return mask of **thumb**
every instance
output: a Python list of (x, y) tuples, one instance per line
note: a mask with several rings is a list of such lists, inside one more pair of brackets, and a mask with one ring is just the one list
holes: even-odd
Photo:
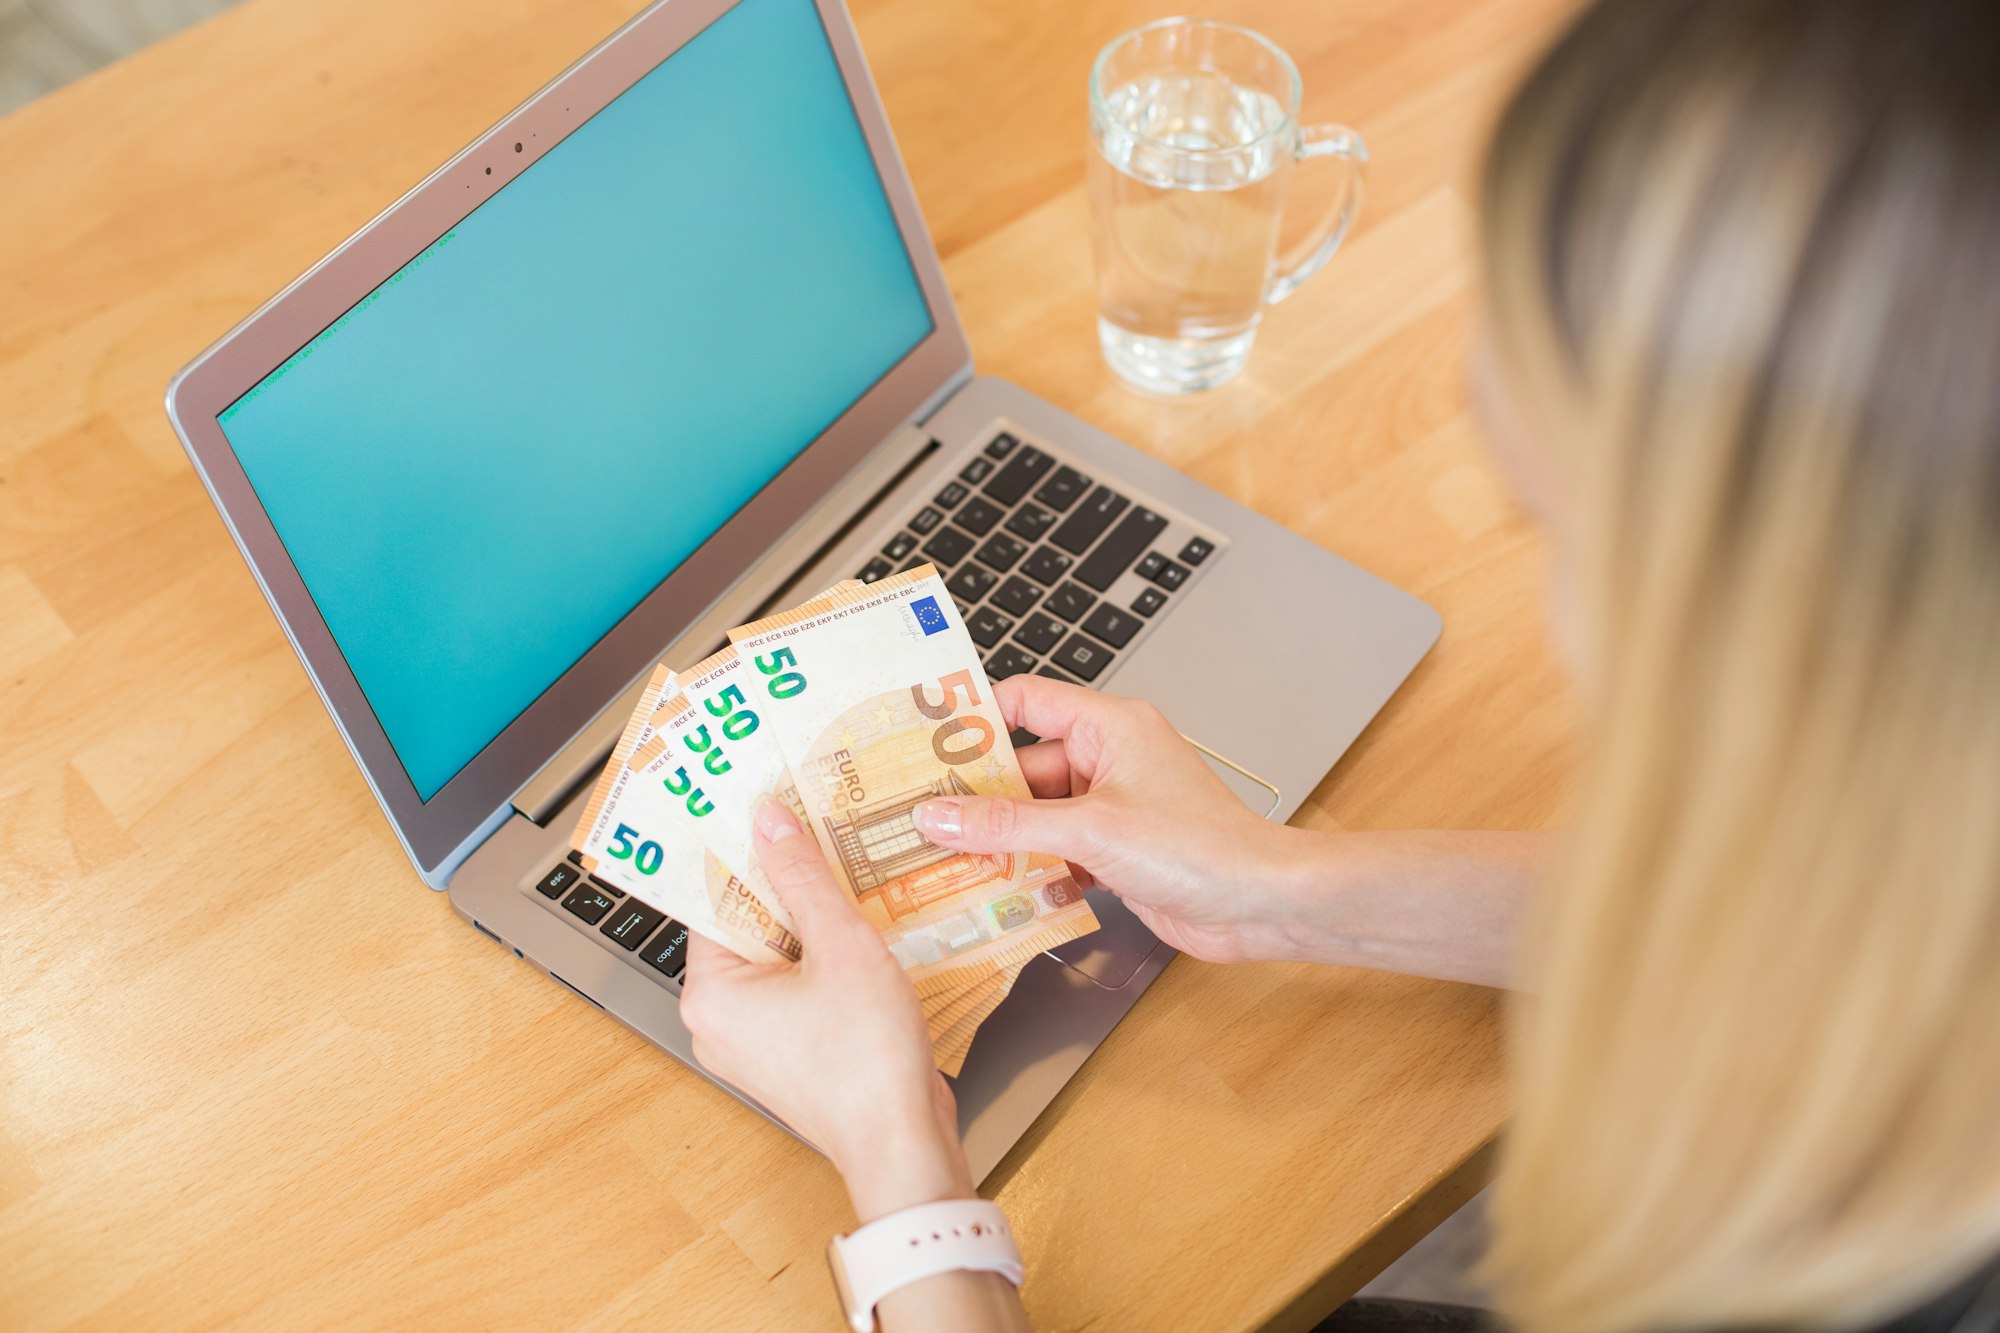
[(960, 851), (983, 853), (1023, 851), (1043, 852), (1086, 864), (1099, 853), (1099, 810), (1089, 797), (1035, 801), (977, 796), (927, 800), (912, 812), (919, 830), (934, 843)]
[(848, 893), (838, 884), (816, 841), (799, 822), (792, 810), (781, 801), (766, 798), (755, 809), (755, 852), (766, 876), (796, 926), (805, 949), (865, 924)]

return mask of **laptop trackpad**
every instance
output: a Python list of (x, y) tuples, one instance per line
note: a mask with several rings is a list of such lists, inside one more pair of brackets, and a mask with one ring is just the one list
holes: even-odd
[[(1100, 986), (1115, 989), (1127, 983), (1156, 948), (1165, 947), (1113, 893), (1094, 886), (1086, 895), (1100, 923), (1100, 930), (1050, 951), (1052, 955)], [(1250, 809), (1266, 817), (1277, 807), (1278, 790), (1201, 746), (1212, 768)]]

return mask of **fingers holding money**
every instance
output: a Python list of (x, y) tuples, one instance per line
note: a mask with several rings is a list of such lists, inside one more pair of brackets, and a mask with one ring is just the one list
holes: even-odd
[(822, 851), (785, 803), (767, 798), (755, 810), (755, 852), (768, 880), (798, 928), (807, 965), (817, 956), (844, 954), (859, 946), (867, 952), (887, 954), (879, 937), (855, 909), (846, 892), (837, 883)]
[(1015, 751), (1032, 796), (1038, 799), (1054, 799), (1083, 794), (1088, 784), (1074, 776), (1063, 743), (1055, 740), (1045, 740)]
[(749, 962), (727, 947), (703, 935), (689, 932), (687, 965), (683, 984), (684, 990), (696, 984), (697, 978), (726, 977), (744, 969), (771, 965)]
[(1024, 801), (1001, 797), (966, 797), (929, 800), (916, 807), (912, 815), (918, 829), (931, 841), (956, 850), (980, 853), (1035, 851), (1060, 856), (1073, 863), (1090, 864), (1100, 848), (1099, 828), (1102, 802), (1087, 796), (1063, 801)]
[(1102, 694), (1086, 688), (1034, 674), (1011, 676), (993, 685), (995, 699), (1010, 727), (1024, 728), (1047, 741), (1060, 741), (1070, 767), (1087, 781), (1095, 775), (1117, 737), (1148, 720), (1145, 714), (1158, 719), (1158, 711), (1144, 701)]

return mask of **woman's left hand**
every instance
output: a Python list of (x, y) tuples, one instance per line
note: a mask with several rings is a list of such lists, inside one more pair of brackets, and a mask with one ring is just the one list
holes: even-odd
[(933, 1064), (928, 1027), (912, 984), (879, 936), (839, 886), (814, 840), (783, 804), (766, 800), (756, 812), (758, 857), (798, 931), (803, 954), (799, 963), (752, 963), (703, 937), (692, 938), (679, 1014), (694, 1037), (694, 1055), (705, 1067), (756, 1099), (826, 1153), (843, 1174), (861, 1222), (916, 1204), (974, 1194), (958, 1138), (953, 1095)]

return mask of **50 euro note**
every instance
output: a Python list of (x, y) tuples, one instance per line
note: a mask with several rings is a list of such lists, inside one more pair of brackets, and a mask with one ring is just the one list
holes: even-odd
[[(702, 844), (777, 915), (783, 906), (754, 852), (756, 806), (766, 798), (782, 801), (807, 821), (782, 750), (760, 712), (769, 709), (753, 697), (760, 686), (758, 673), (730, 646), (679, 673), (678, 690), (654, 712), (655, 732), (638, 743), (628, 764), (641, 781), (657, 782), (686, 797), (681, 808), (690, 816)], [(921, 999), (927, 1012), (942, 1023), (964, 1012), (960, 999), (966, 992), (950, 985), (956, 978), (942, 978), (926, 987)], [(980, 968), (978, 977), (965, 979), (967, 988), (992, 974)]]
[[(587, 869), (748, 959), (798, 958), (799, 946), (790, 921), (766, 886), (762, 895), (740, 878), (733, 863), (710, 852), (691, 821), (700, 801), (685, 771), (664, 770), (655, 761), (667, 747), (658, 737), (679, 697), (680, 677), (661, 662), (651, 674), (590, 797), (571, 839)], [(845, 580), (821, 595), (861, 586), (859, 580)], [(705, 674), (715, 658), (692, 667), (690, 674)]]
[(628, 764), (643, 781), (655, 782), (684, 796), (682, 807), (702, 844), (790, 929), (791, 923), (754, 853), (754, 810), (767, 796), (799, 808), (783, 753), (759, 711), (746, 696), (742, 662), (731, 645), (680, 673), (677, 690), (655, 711), (656, 733), (640, 742)]
[[(934, 1040), (972, 1029), (1000, 1002), (1024, 963), (1042, 951), (1095, 930), (1098, 923), (1063, 859), (1044, 853), (958, 854), (932, 844), (915, 826), (912, 811), (925, 800), (956, 795), (1030, 796), (1007, 731), (955, 602), (929, 565), (856, 589), (845, 589), (731, 632), (732, 643), (749, 667), (747, 696), (756, 701), (788, 762), (807, 821), (842, 884), (912, 977), (931, 1014)], [(955, 1072), (965, 1049), (933, 1044), (946, 1072)], [(948, 994), (957, 1004), (941, 1013), (928, 1001)]]
[(661, 722), (660, 697), (675, 684), (675, 674), (662, 665), (653, 671), (573, 832), (572, 844), (581, 856), (584, 869), (744, 957), (755, 960), (797, 959), (800, 945), (786, 922), (705, 847), (681, 809), (686, 795), (640, 773), (633, 756), (652, 747)]

